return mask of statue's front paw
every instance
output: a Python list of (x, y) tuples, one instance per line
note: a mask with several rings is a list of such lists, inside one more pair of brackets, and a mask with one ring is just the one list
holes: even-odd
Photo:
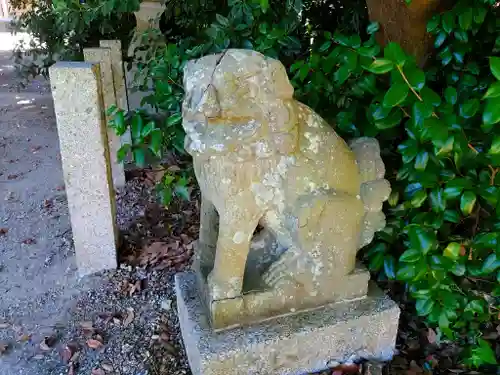
[(241, 295), (242, 287), (242, 280), (236, 277), (232, 278), (223, 281), (218, 279), (213, 273), (208, 274), (207, 282), (209, 291), (210, 299), (213, 300), (217, 300), (228, 299), (237, 297)]

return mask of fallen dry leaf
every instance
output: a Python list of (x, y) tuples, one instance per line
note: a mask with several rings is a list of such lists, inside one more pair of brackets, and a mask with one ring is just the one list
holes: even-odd
[(0, 341), (0, 355), (5, 353), (8, 349), (9, 348), (8, 344), (2, 343)]
[(7, 176), (8, 181), (9, 180), (12, 180), (17, 178), (20, 176), (16, 174), (11, 174)]
[(105, 375), (105, 373), (103, 369), (99, 368), (96, 368), (92, 370), (91, 375)]
[(43, 203), (44, 208), (46, 208), (47, 209), (52, 207), (53, 205), (53, 204), (52, 200), (48, 199), (45, 199)]
[(429, 342), (429, 343), (433, 344), (436, 343), (437, 335), (435, 331), (431, 328), (429, 328), (427, 334), (427, 338)]
[(19, 335), (17, 340), (21, 342), (25, 342), (30, 340), (31, 338), (31, 334), (21, 334), (23, 335)]
[(123, 322), (123, 326), (126, 327), (131, 324), (135, 317), (134, 311), (131, 307), (130, 309), (129, 307), (127, 315), (124, 321)]
[(33, 146), (31, 149), (32, 152), (35, 153), (41, 149), (43, 147), (41, 146)]
[(5, 235), (8, 233), (8, 229), (6, 228), (0, 228), (0, 236)]
[(79, 323), (79, 325), (83, 330), (92, 331), (92, 332), (94, 331), (93, 322), (91, 321), (83, 321)]
[(103, 362), (102, 364), (101, 362), (101, 367), (107, 372), (111, 372), (113, 371), (113, 367), (111, 363), (107, 362)]
[(73, 355), (73, 351), (69, 346), (65, 346), (61, 354), (62, 359), (64, 363), (69, 363)]
[(29, 245), (32, 244), (36, 244), (36, 240), (32, 238), (27, 238), (23, 240), (22, 243), (25, 244)]
[(103, 345), (104, 344), (100, 341), (95, 339), (88, 339), (86, 343), (87, 343), (88, 347), (92, 348), (93, 349), (98, 349), (102, 347)]

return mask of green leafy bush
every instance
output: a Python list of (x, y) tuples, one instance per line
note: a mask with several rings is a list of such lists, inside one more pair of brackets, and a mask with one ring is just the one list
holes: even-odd
[(48, 76), (48, 67), (58, 60), (83, 60), (83, 47), (98, 46), (101, 39), (121, 39), (125, 48), (130, 38), (130, 32), (135, 26), (135, 20), (133, 12), (139, 9), (140, 0), (89, 0), (85, 1), (73, 0), (12, 0), (11, 4), (14, 9), (22, 11), (13, 22), (14, 31), (27, 31), (31, 36), (30, 45), (19, 44), (14, 51), (15, 64), (21, 79), (21, 85), (38, 75)]
[[(499, 245), (500, 225), (499, 215), (500, 119), (500, 57), (487, 57), (496, 53), (500, 40), (496, 9), (487, 4), (460, 1), (450, 11), (432, 17), (427, 30), (435, 35), (436, 63), (424, 72), (396, 43), (390, 43), (382, 50), (375, 42), (373, 36), (363, 43), (358, 35), (350, 36), (326, 33), (324, 42), (306, 59), (298, 61), (290, 68), (299, 97), (329, 119), (334, 119), (339, 132), (345, 136), (374, 135), (381, 141), (387, 173), (393, 188), (387, 213), (387, 226), (363, 254), (371, 270), (377, 272), (380, 280), (397, 280), (405, 283), (409, 294), (414, 298), (416, 311), (432, 326), (437, 328), (439, 341), (455, 340), (468, 349), (464, 354), (466, 363), (473, 366), (497, 364), (495, 354), (488, 342), (481, 338), (481, 331), (498, 321), (500, 301), (500, 249)], [(378, 26), (373, 24), (367, 28), (372, 34)]]
[(288, 69), (298, 98), (321, 114), (343, 137), (374, 136), (379, 140), (393, 190), (387, 206), (387, 226), (361, 254), (381, 282), (404, 284), (408, 297), (413, 298), (417, 314), (423, 317), (428, 325), (437, 329), (439, 342), (455, 341), (464, 348), (463, 357), (468, 366), (496, 365), (495, 351), (481, 334), (498, 322), (500, 302), (500, 201), (500, 128), (500, 58), (495, 57), (500, 47), (500, 24), (494, 1), (457, 1), (451, 10), (436, 15), (428, 22), (428, 31), (434, 35), (435, 57), (424, 70), (394, 42), (380, 48), (374, 37), (379, 25), (369, 23), (365, 31), (350, 35), (323, 25), (307, 24), (301, 17), (302, 4), (287, 2), (280, 8), (263, 1), (232, 0), (225, 13), (216, 15), (204, 34), (182, 39), (156, 52), (149, 61), (147, 78), (154, 88), (154, 94), (144, 100), (163, 116), (157, 123), (167, 148), (181, 152), (180, 143), (172, 142), (180, 128), (180, 105), (182, 98), (182, 66), (191, 58), (232, 47), (252, 48), (282, 60)]

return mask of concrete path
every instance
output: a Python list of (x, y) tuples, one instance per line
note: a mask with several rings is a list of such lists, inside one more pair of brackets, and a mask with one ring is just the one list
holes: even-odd
[[(46, 81), (35, 81), (27, 89), (20, 92), (12, 88), (16, 81), (9, 51), (0, 51), (0, 344), (8, 344), (8, 351), (0, 355), (0, 375), (39, 375), (35, 353), (44, 335), (53, 335), (59, 325), (63, 325), (68, 318), (68, 312), (78, 294), (96, 280), (79, 281), (76, 274), (71, 238), (71, 231), (63, 183), (56, 126), (50, 89)], [(6, 41), (6, 34), (0, 32), (0, 40)]]

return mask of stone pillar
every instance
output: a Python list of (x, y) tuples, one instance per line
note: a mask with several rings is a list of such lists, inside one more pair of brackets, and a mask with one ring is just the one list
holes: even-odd
[[(103, 100), (105, 112), (113, 105), (117, 106), (113, 77), (112, 67), (111, 50), (110, 48), (87, 48), (83, 50), (85, 61), (98, 63), (100, 64), (100, 68), (102, 91)], [(106, 116), (106, 123), (111, 165), (113, 182), (115, 188), (120, 188), (125, 186), (125, 180), (124, 167), (122, 162), (118, 160), (117, 153), (122, 145), (122, 141), (120, 137), (116, 135), (115, 130), (108, 126), (111, 116)]]
[(380, 23), (381, 29), (378, 36), (381, 43), (396, 42), (400, 44), (407, 53), (414, 55), (417, 59), (417, 63), (422, 66), (426, 61), (432, 51), (433, 37), (425, 31), (427, 22), (437, 10), (441, 9), (446, 1), (440, 0), (412, 0), (411, 4), (407, 5), (405, 0), (366, 0), (370, 19)]
[[(111, 51), (111, 66), (113, 74), (114, 92), (115, 90), (116, 101), (118, 108), (128, 111), (130, 110), (125, 77), (124, 66), (122, 56), (122, 48), (120, 40), (100, 40), (100, 48), (109, 48)], [(132, 144), (131, 135), (128, 129), (121, 137), (121, 144)], [(130, 162), (130, 157), (125, 161)]]
[(113, 76), (114, 87), (116, 98), (117, 105), (118, 107), (127, 111), (129, 110), (126, 87), (125, 78), (122, 55), (122, 48), (120, 40), (100, 40), (100, 48), (109, 48), (111, 52), (111, 60)]
[(117, 266), (116, 244), (118, 237), (116, 222), (115, 196), (112, 180), (102, 98), (99, 63), (77, 62), (59, 62), (49, 68), (50, 78), (58, 131), (62, 164), (72, 228), (77, 265), (80, 274), (84, 275), (107, 269), (111, 269)]

